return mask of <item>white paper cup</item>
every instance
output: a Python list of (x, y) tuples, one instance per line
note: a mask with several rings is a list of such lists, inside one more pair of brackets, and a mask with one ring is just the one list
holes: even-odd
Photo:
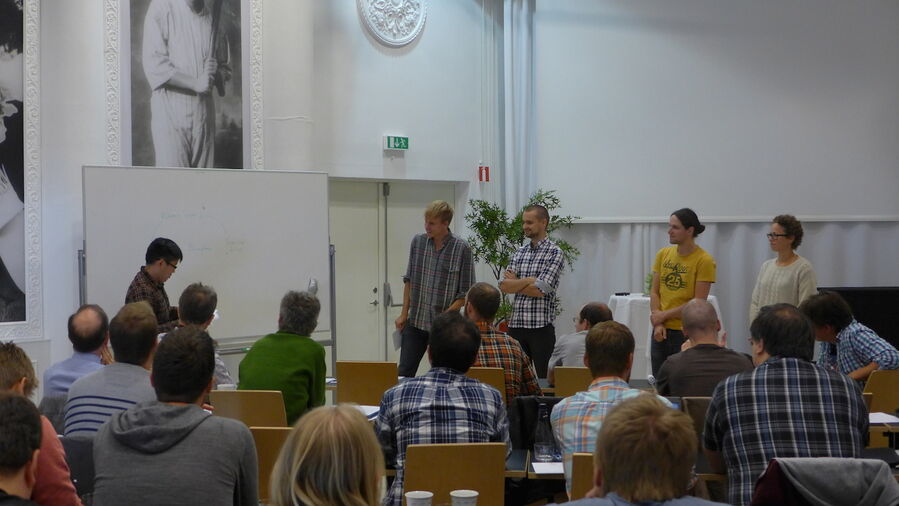
[(235, 384), (221, 384), (217, 385), (216, 390), (227, 391), (233, 391), (237, 390), (237, 385)]
[(431, 506), (432, 503), (433, 493), (428, 491), (411, 491), (405, 493), (406, 503), (407, 506)]
[(450, 492), (452, 506), (474, 506), (477, 504), (478, 492), (473, 490), (463, 490), (455, 490)]

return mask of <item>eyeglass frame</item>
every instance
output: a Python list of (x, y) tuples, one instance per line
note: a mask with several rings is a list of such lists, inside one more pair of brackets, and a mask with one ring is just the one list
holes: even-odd
[(178, 264), (176, 263), (172, 263), (167, 260), (164, 260), (165, 263), (169, 266), (173, 268), (173, 270), (177, 270), (178, 266)]
[(788, 234), (779, 234), (771, 232), (770, 232), (766, 234), (766, 237), (770, 240), (777, 239), (775, 238), (782, 237), (790, 237), (790, 235)]

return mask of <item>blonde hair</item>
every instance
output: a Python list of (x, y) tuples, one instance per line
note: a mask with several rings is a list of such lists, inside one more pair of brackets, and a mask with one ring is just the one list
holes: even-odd
[(380, 499), (380, 487), (384, 466), (383, 454), (371, 424), (361, 412), (352, 405), (342, 404), (337, 406), (319, 407), (301, 417), (288, 437), (273, 468), (271, 482), (271, 504), (278, 506), (319, 505), (348, 506), (378, 506)]
[(449, 224), (452, 220), (454, 212), (452, 206), (445, 201), (437, 200), (427, 206), (424, 213), (425, 219), (435, 218), (440, 220)]
[(628, 502), (663, 501), (680, 497), (686, 494), (692, 468), (696, 458), (698, 443), (691, 418), (684, 413), (667, 406), (652, 394), (642, 394), (635, 398), (623, 401), (609, 411), (602, 424), (598, 436), (594, 460), (596, 468), (602, 470), (602, 493), (614, 492)]

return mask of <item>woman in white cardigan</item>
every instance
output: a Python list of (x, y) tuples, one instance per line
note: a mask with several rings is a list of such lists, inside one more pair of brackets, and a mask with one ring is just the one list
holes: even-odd
[(787, 303), (797, 306), (805, 299), (817, 292), (817, 279), (811, 263), (794, 251), (801, 243), (803, 232), (801, 222), (791, 215), (778, 215), (773, 220), (767, 237), (772, 251), (777, 252), (777, 257), (766, 261), (762, 265), (753, 291), (749, 314), (750, 322), (754, 320), (762, 307), (777, 303)]

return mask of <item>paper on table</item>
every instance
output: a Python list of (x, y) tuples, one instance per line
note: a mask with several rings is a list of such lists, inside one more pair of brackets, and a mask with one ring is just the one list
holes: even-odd
[(357, 405), (356, 408), (364, 414), (368, 419), (374, 418), (378, 414), (379, 410), (379, 406), (361, 405)]
[(535, 474), (564, 474), (564, 467), (562, 462), (532, 462)]
[(894, 416), (886, 413), (880, 412), (873, 412), (869, 414), (869, 423), (899, 423), (899, 417)]

